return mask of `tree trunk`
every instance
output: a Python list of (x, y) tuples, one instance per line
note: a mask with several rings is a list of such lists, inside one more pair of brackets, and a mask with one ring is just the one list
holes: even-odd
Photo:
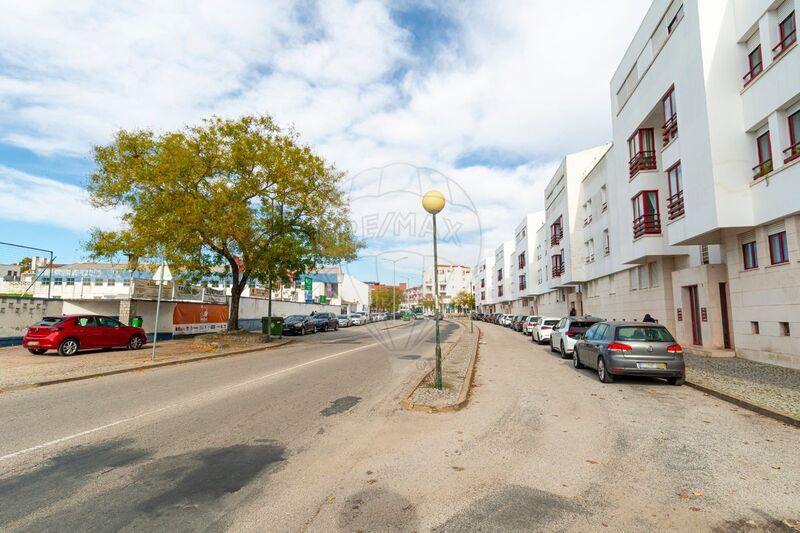
[(231, 289), (231, 298), (228, 323), (228, 331), (233, 331), (239, 329), (238, 325), (239, 309), (240, 300), (242, 289), (240, 288), (238, 283), (233, 283)]
[(271, 278), (268, 282), (268, 325), (267, 338), (267, 342), (271, 342), (271, 332), (272, 310), (272, 283)]

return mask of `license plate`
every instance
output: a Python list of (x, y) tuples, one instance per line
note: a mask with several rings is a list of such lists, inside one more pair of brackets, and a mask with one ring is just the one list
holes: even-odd
[(28, 346), (35, 346), (39, 345), (39, 342), (37, 341), (29, 341), (28, 344)]
[(666, 363), (637, 363), (637, 368), (642, 369), (666, 369)]

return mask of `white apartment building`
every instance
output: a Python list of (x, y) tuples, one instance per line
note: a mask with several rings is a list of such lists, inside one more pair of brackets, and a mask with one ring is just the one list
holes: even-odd
[[(438, 264), (438, 281), (439, 285), (438, 292), (441, 305), (448, 306), (453, 298), (461, 292), (471, 292), (472, 271), (470, 266), (460, 265)], [(423, 296), (434, 296), (434, 268), (432, 264), (425, 271), (423, 278)]]
[(484, 313), (490, 313), (495, 312), (494, 308), (496, 301), (494, 294), (494, 272), (495, 256), (488, 256), (475, 267), (474, 272), (474, 276), (473, 285), (475, 293), (475, 300), (478, 311)]
[(800, 368), (800, 53), (796, 49), (796, 11), (800, 0), (654, 0), (611, 81), (613, 146), (599, 147), (586, 160), (587, 171), (578, 176), (569, 173), (569, 155), (545, 190), (546, 225), (536, 233), (537, 279), (536, 313), (562, 315), (574, 304), (579, 312), (612, 319), (639, 320), (647, 312), (668, 327), (683, 345), (701, 354), (733, 349), (737, 356)]

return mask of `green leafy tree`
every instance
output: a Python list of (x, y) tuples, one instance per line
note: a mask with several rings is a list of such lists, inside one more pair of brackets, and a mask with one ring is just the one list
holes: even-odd
[(435, 305), (435, 301), (432, 295), (426, 295), (419, 299), (418, 305), (424, 309), (434, 310)]
[(30, 257), (24, 257), (24, 258), (20, 260), (18, 264), (20, 268), (20, 273), (24, 273), (30, 271), (32, 266), (32, 258)]
[(372, 307), (378, 309), (394, 313), (397, 311), (404, 300), (405, 295), (405, 291), (398, 287), (380, 287), (372, 290), (371, 301)]
[(452, 299), (451, 303), (457, 308), (461, 311), (472, 310), (475, 306), (475, 297), (473, 293), (465, 291), (461, 291)]
[(197, 279), (221, 265), (232, 279), (229, 330), (237, 329), (240, 297), (250, 280), (265, 282), (287, 281), (291, 272), (305, 272), (324, 264), (354, 259), (361, 244), (354, 237), (349, 220), (349, 207), (341, 188), (344, 175), (299, 141), (296, 132), (281, 130), (269, 116), (248, 116), (234, 120), (214, 117), (197, 126), (160, 134), (147, 130), (118, 131), (110, 145), (94, 147), (97, 169), (90, 177), (88, 189), (93, 206), (104, 208), (121, 208), (122, 229), (110, 231), (93, 230), (87, 247), (94, 257), (111, 258), (125, 251), (155, 263), (163, 258), (175, 269)]

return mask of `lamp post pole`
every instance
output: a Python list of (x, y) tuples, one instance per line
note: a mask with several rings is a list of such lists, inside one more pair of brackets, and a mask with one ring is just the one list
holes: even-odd
[(440, 304), (438, 276), (437, 226), (436, 221), (436, 214), (442, 211), (445, 205), (445, 197), (440, 191), (434, 190), (430, 190), (424, 194), (422, 203), (425, 210), (432, 215), (433, 235), (434, 271), (434, 296), (435, 342), (435, 387), (441, 391), (443, 388), (442, 378), (441, 357), (440, 328), (439, 326)]

